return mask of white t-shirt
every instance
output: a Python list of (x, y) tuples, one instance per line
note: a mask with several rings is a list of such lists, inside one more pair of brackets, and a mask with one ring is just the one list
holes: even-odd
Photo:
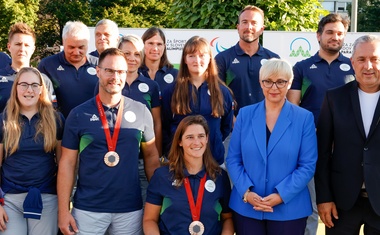
[(379, 99), (380, 94), (380, 90), (374, 93), (367, 93), (363, 91), (360, 89), (358, 89), (359, 99), (360, 103), (361, 113), (363, 121), (364, 128), (366, 136), (368, 136), (368, 135), (373, 118), (376, 107)]

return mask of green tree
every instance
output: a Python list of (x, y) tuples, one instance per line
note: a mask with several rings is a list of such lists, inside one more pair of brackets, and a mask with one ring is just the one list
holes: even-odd
[(110, 19), (114, 21), (121, 27), (131, 27), (140, 28), (149, 27), (153, 25), (164, 27), (172, 27), (173, 23), (173, 19), (169, 13), (170, 9), (170, 5), (172, 4), (173, 0), (126, 0), (111, 1), (101, 0), (91, 0), (91, 6), (93, 10), (93, 18), (95, 22), (101, 19), (105, 18)]
[(87, 0), (40, 0), (40, 8), (38, 12), (38, 20), (35, 28), (37, 37), (36, 45), (37, 47), (32, 60), (32, 64), (38, 64), (41, 59), (45, 57), (56, 53), (60, 51), (59, 45), (62, 45), (61, 38), (62, 30), (66, 22), (69, 21), (79, 20), (86, 24), (91, 24), (91, 11), (89, 3)]
[(0, 17), (1, 21), (0, 28), (0, 50), (5, 50), (8, 38), (9, 27), (13, 24), (17, 22), (23, 22), (28, 24), (33, 29), (37, 20), (37, 13), (39, 6), (39, 0), (0, 0)]
[(91, 10), (90, 5), (88, 0), (41, 0), (47, 5), (44, 5), (43, 14), (52, 17), (50, 18), (58, 24), (60, 35), (64, 26), (66, 22), (71, 21), (82, 21), (84, 24), (89, 25), (92, 23), (91, 16)]
[[(380, 26), (378, 23), (380, 19), (379, 11), (380, 7), (380, 0), (358, 0), (357, 26), (357, 31), (360, 32), (380, 32)], [(352, 6), (350, 3), (347, 7), (350, 16), (351, 16), (351, 12)]]
[(316, 31), (319, 17), (328, 13), (322, 6), (318, 0), (258, 0), (254, 1), (244, 0), (210, 0), (206, 1), (196, 0), (174, 0), (171, 11), (174, 17), (175, 27), (182, 28), (203, 28), (230, 29), (236, 27), (238, 14), (246, 5), (255, 5), (261, 8), (265, 13), (265, 24), (267, 30), (305, 31)]

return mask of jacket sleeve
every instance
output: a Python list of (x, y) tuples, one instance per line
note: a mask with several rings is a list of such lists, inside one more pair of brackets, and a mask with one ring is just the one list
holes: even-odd
[(321, 110), (317, 125), (318, 156), (318, 158), (315, 175), (316, 199), (317, 204), (334, 201), (333, 199), (330, 182), (331, 175), (330, 170), (330, 163), (332, 155), (333, 139), (333, 130), (334, 126), (333, 121), (332, 111), (334, 107), (331, 106), (329, 99), (329, 93), (327, 92), (324, 100), (322, 104)]
[(244, 121), (249, 121), (243, 118), (244, 114), (241, 108), (237, 117), (232, 134), (230, 144), (228, 150), (228, 154), (226, 158), (226, 162), (228, 171), (233, 184), (242, 198), (245, 192), (254, 185), (252, 181), (245, 170), (242, 155), (241, 146), (243, 135), (242, 137), (242, 132), (243, 132), (242, 128)]
[[(313, 113), (308, 112), (303, 120), (301, 141), (299, 147), (299, 151), (297, 163), (297, 167), (277, 185), (276, 184), (275, 188), (280, 195), (282, 199), (285, 204), (292, 200), (296, 196), (304, 189), (312, 178), (315, 172), (316, 163), (317, 159), (317, 144)], [(298, 122), (301, 120), (293, 120)]]

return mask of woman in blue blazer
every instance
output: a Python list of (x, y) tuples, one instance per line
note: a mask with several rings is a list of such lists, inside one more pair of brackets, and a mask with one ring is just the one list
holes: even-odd
[(304, 235), (307, 217), (313, 212), (307, 184), (314, 174), (317, 157), (317, 147), (315, 129), (312, 113), (289, 102), (285, 99), (289, 83), (293, 77), (292, 68), (286, 61), (278, 59), (270, 59), (261, 67), (259, 79), (265, 98), (262, 102), (242, 108), (239, 112), (234, 127), (226, 161), (229, 173), (234, 186), (232, 191), (229, 205), (234, 212), (235, 229), (237, 234), (261, 234)]

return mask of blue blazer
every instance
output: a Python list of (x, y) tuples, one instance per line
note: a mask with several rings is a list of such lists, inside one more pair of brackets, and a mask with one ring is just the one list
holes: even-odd
[[(317, 147), (315, 127), (312, 113), (286, 101), (278, 118), (267, 145), (265, 100), (253, 105), (250, 105), (240, 109), (233, 131), (226, 161), (229, 174), (234, 186), (232, 191), (229, 206), (236, 212), (244, 216), (261, 220), (265, 219), (279, 221), (293, 220), (305, 217), (312, 213), (311, 201), (307, 185), (314, 175), (317, 158)], [(249, 187), (253, 191), (263, 197), (278, 192), (284, 202), (274, 207), (274, 212), (267, 212), (255, 211), (251, 204), (243, 202), (242, 197)]]

